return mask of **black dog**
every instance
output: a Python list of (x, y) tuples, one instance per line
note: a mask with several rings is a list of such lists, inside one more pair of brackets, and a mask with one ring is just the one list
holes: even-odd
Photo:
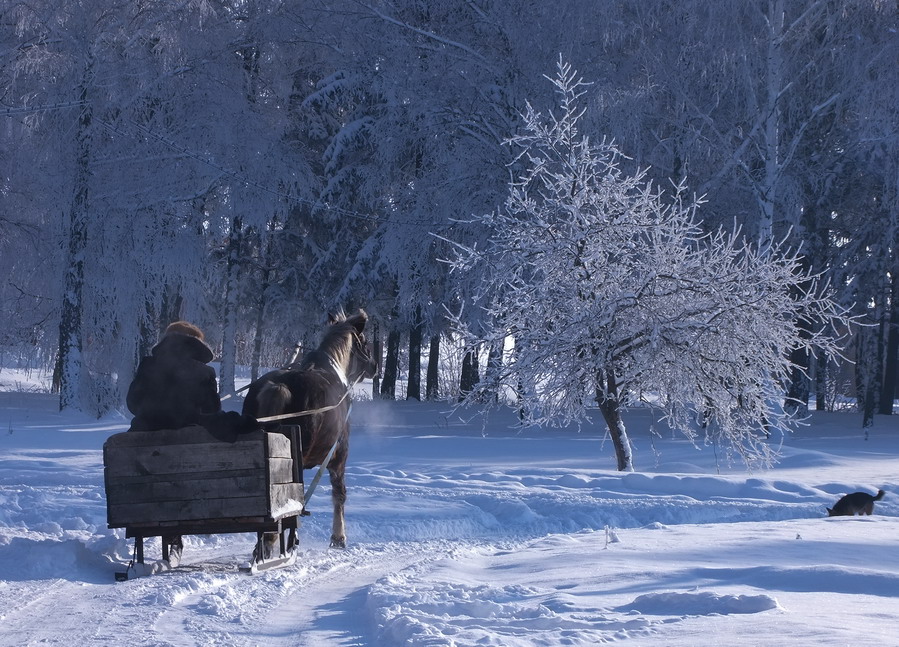
[(873, 512), (874, 502), (882, 499), (885, 493), (883, 490), (878, 490), (877, 495), (872, 495), (865, 492), (857, 492), (845, 495), (837, 501), (833, 508), (827, 508), (828, 516), (853, 516), (857, 514), (864, 515), (871, 515)]

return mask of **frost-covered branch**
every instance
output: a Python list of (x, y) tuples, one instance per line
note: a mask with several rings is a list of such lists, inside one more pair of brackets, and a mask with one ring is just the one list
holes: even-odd
[[(528, 106), (523, 134), (511, 139), (526, 167), (511, 183), (504, 207), (479, 219), (494, 233), (484, 247), (457, 245), (453, 268), (483, 275), (475, 300), (485, 313), (483, 330), (468, 333), (471, 343), (499, 344), (511, 338), (515, 350), (492, 378), (519, 394), (527, 423), (563, 424), (578, 420), (598, 405), (616, 444), (620, 469), (632, 468), (622, 414), (627, 405), (647, 394), (687, 436), (719, 440), (749, 462), (772, 459), (765, 439), (773, 428), (786, 428), (791, 422), (781, 406), (781, 386), (791, 373), (790, 351), (802, 347), (840, 353), (840, 335), (850, 321), (813, 276), (803, 271), (798, 255), (774, 244), (760, 252), (735, 234), (703, 233), (696, 216), (701, 201), (690, 199), (680, 184), (668, 195), (647, 181), (645, 171), (629, 175), (621, 170), (622, 153), (609, 141), (594, 143), (578, 129), (584, 111), (579, 102), (585, 84), (561, 61), (554, 81), (560, 113), (543, 115)], [(818, 322), (811, 335), (800, 334), (800, 321)], [(484, 384), (470, 396), (476, 399), (496, 384)]]

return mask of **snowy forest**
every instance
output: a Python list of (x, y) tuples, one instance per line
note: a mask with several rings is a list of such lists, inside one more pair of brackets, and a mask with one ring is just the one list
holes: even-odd
[[(315, 342), (330, 310), (366, 308), (381, 369), (372, 390), (382, 398), (453, 399), (509, 384), (526, 400), (530, 390), (557, 393), (525, 412), (533, 421), (570, 420), (587, 403), (623, 402), (647, 390), (713, 419), (727, 394), (735, 417), (718, 419), (718, 425), (768, 424), (760, 406), (777, 398), (784, 409), (857, 407), (859, 426), (892, 411), (899, 365), (899, 9), (895, 1), (867, 0), (349, 0), (287, 2), (248, 0), (1, 0), (0, 5), (0, 301), (0, 365), (53, 370), (61, 406), (101, 415), (120, 406), (136, 365), (169, 322), (183, 318), (200, 325), (217, 354), (221, 393), (233, 393), (238, 366), (256, 375)], [(604, 215), (552, 250), (546, 213), (581, 213), (585, 205)], [(685, 284), (728, 294), (732, 318), (708, 311)], [(717, 326), (714, 347), (700, 345), (684, 323), (696, 310)], [(637, 302), (666, 322), (641, 333), (627, 327)], [(530, 252), (560, 263), (573, 248), (568, 266), (521, 267), (509, 261)], [(554, 368), (583, 385), (572, 402), (570, 383), (557, 382), (545, 369), (559, 356), (579, 361)], [(650, 226), (609, 216), (621, 205), (640, 206)], [(572, 339), (613, 331), (615, 353)], [(666, 256), (629, 253), (644, 235)], [(578, 275), (570, 294), (536, 287)], [(740, 367), (760, 356), (769, 362), (748, 378)], [(606, 180), (626, 189), (622, 197), (597, 190)], [(612, 430), (618, 410), (600, 406)], [(709, 380), (684, 385), (701, 371)], [(583, 323), (605, 317), (601, 330)]]

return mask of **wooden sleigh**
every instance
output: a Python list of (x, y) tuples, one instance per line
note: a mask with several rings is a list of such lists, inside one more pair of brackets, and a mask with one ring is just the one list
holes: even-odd
[[(299, 426), (283, 426), (280, 433), (257, 431), (236, 436), (233, 442), (223, 441), (204, 427), (192, 426), (180, 429), (144, 432), (129, 431), (110, 436), (104, 444), (103, 454), (109, 528), (126, 528), (126, 538), (134, 538), (134, 558), (125, 573), (116, 573), (116, 580), (127, 580), (130, 572), (144, 570), (144, 539), (148, 537), (255, 532), (258, 540), (252, 558), (243, 571), (255, 572), (292, 564), (295, 560), (299, 517), (305, 514), (301, 436)], [(270, 557), (263, 536), (268, 533), (278, 533), (279, 553)], [(163, 541), (162, 560), (170, 568), (175, 558)]]

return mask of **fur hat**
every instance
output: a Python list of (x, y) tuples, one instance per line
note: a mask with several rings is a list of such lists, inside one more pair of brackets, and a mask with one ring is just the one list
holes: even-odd
[(197, 326), (185, 321), (177, 321), (168, 325), (165, 331), (165, 335), (172, 333), (176, 333), (194, 337), (202, 341), (204, 340), (204, 334)]

